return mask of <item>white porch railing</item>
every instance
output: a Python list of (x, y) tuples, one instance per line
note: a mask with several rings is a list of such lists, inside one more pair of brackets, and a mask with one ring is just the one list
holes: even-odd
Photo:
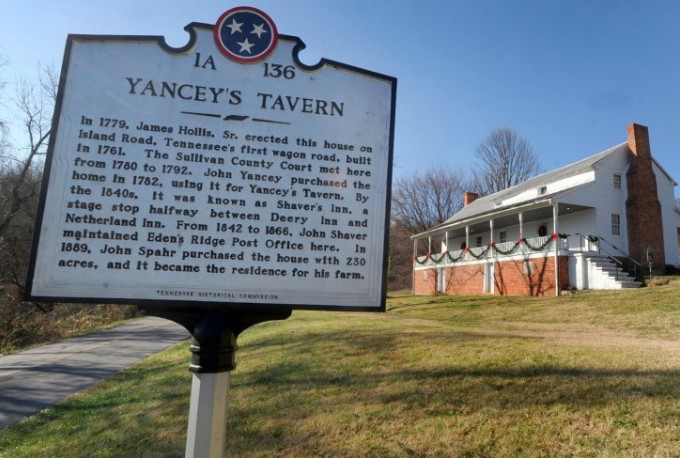
[(544, 254), (554, 250), (554, 243), (558, 243), (558, 249), (568, 249), (567, 240), (553, 235), (546, 235), (546, 236), (524, 239), (519, 240), (515, 242), (504, 242), (483, 247), (475, 247), (464, 250), (454, 250), (446, 252), (415, 257), (415, 266), (426, 268), (450, 266), (464, 262), (476, 262), (485, 261), (491, 258), (507, 258), (518, 255)]

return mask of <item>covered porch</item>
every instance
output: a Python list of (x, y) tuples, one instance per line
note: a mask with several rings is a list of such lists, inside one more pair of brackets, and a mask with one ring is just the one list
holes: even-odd
[[(595, 209), (593, 207), (547, 200), (443, 225), (414, 237), (414, 294), (431, 293), (473, 294), (534, 295), (559, 294), (562, 290), (570, 287), (581, 289), (597, 287), (594, 258), (612, 257), (616, 277), (624, 264), (616, 257), (627, 257), (624, 252), (612, 244), (606, 246), (605, 239), (596, 236)], [(470, 283), (464, 288), (459, 282)]]

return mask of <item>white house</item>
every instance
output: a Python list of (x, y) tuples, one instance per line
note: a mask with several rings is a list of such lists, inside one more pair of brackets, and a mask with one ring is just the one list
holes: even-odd
[(414, 236), (414, 293), (529, 295), (554, 295), (567, 288), (586, 289), (611, 289), (639, 286), (634, 277), (642, 273), (680, 265), (678, 250), (680, 219), (674, 195), (675, 181), (651, 155), (647, 127), (631, 123), (628, 127), (628, 141), (581, 161), (535, 177), (521, 184), (483, 198), (466, 192), (464, 208), (440, 225)]

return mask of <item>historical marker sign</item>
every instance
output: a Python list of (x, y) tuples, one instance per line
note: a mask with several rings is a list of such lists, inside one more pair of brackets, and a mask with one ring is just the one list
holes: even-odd
[(304, 46), (297, 37), (279, 35), (271, 18), (256, 9), (244, 7), (228, 11), (213, 25), (193, 23), (186, 27), (192, 38), (181, 50), (168, 47), (161, 37), (72, 35), (68, 38), (28, 282), (28, 297), (34, 300), (176, 304), (207, 303), (296, 308), (367, 310), (384, 310), (385, 276), (396, 79), (325, 59), (312, 68), (301, 64), (296, 55)]

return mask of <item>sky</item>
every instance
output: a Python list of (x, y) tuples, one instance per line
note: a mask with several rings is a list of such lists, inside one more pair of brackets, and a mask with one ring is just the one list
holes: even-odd
[(628, 0), (341, 0), (254, 0), (246, 2), (147, 0), (94, 1), (90, 0), (24, 0), (5, 3), (0, 20), (0, 56), (8, 63), (0, 69), (0, 80), (36, 79), (38, 64), (60, 68), (67, 34), (162, 35), (171, 46), (180, 47), (189, 39), (183, 27), (191, 22), (214, 23), (225, 10), (242, 5), (257, 7), (272, 17), (280, 34), (298, 36), (307, 46), (300, 56), (307, 65), (326, 58), (398, 78), (397, 90), (393, 175), (397, 179), (441, 165), (472, 174), (475, 148), (496, 128), (509, 127), (531, 143), (544, 171), (572, 163), (626, 141), (629, 122), (649, 126), (652, 154), (676, 181), (680, 180), (680, 19), (680, 2), (673, 0), (632, 1)]

